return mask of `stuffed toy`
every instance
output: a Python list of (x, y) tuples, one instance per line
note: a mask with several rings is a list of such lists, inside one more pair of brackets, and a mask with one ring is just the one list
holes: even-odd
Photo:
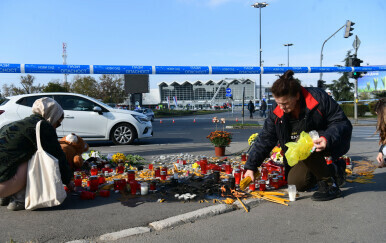
[(65, 137), (61, 138), (59, 142), (61, 146), (62, 149), (66, 155), (67, 160), (71, 168), (72, 169), (81, 168), (83, 164), (83, 162), (82, 153), (88, 151), (89, 147), (87, 143), (80, 137), (76, 135), (73, 132)]

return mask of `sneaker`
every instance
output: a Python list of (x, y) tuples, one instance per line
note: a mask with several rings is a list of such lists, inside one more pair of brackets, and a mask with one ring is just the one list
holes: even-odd
[(336, 161), (335, 161), (329, 165), (328, 165), (332, 176), (338, 187), (341, 187), (345, 185), (346, 181), (346, 173), (345, 168), (346, 170), (346, 164), (344, 160), (340, 159)]
[(11, 210), (12, 211), (16, 211), (25, 210), (25, 202), (17, 201), (12, 201), (12, 203), (11, 201), (7, 207), (7, 209)]
[(8, 205), (10, 201), (10, 197), (6, 197), (4, 198), (0, 198), (0, 206), (7, 206)]
[(341, 196), (341, 192), (339, 188), (333, 185), (328, 185), (327, 182), (323, 181), (319, 181), (318, 184), (319, 187), (317, 192), (314, 193), (311, 198), (314, 201), (326, 201), (331, 200), (337, 198)]

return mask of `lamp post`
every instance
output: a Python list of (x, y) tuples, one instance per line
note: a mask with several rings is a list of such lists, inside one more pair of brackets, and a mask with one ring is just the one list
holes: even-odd
[(283, 45), (288, 47), (287, 60), (287, 65), (289, 68), (289, 47), (294, 45), (292, 43), (288, 43)]
[[(261, 9), (269, 5), (265, 2), (260, 3), (258, 2), (252, 5), (251, 6), (255, 8), (259, 8), (259, 17), (260, 35), (260, 46), (259, 55), (260, 69), (262, 65), (261, 54), (262, 56), (261, 39)], [(262, 96), (262, 78), (261, 73), (260, 71), (259, 78), (259, 100), (261, 100)]]

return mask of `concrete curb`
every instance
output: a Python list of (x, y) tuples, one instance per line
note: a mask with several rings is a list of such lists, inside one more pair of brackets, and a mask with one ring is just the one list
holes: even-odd
[(105, 241), (116, 240), (139, 234), (147, 233), (151, 231), (151, 229), (147, 227), (134, 227), (136, 228), (131, 228), (116, 232), (105, 234), (100, 236), (99, 239), (100, 240)]
[[(260, 203), (261, 201), (260, 199), (252, 198), (246, 200), (242, 200), (243, 204), (245, 205), (248, 210), (253, 207)], [(238, 201), (235, 201), (234, 205), (239, 209), (245, 210), (241, 203), (237, 200)]]
[(150, 226), (156, 230), (160, 230), (173, 227), (179, 225), (194, 221), (198, 219), (202, 219), (211, 216), (213, 216), (232, 211), (234, 210), (234, 206), (223, 204), (219, 204), (221, 205), (216, 205), (201, 209), (187, 213), (179, 215), (162, 220), (153, 222), (148, 225)]

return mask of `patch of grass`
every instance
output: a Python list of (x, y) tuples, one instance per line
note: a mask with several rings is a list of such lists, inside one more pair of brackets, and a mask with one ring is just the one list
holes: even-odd
[(243, 123), (245, 124), (240, 123), (237, 123), (230, 125), (234, 127), (232, 128), (246, 128), (251, 127), (249, 128), (254, 127), (259, 127), (263, 126), (259, 124)]

